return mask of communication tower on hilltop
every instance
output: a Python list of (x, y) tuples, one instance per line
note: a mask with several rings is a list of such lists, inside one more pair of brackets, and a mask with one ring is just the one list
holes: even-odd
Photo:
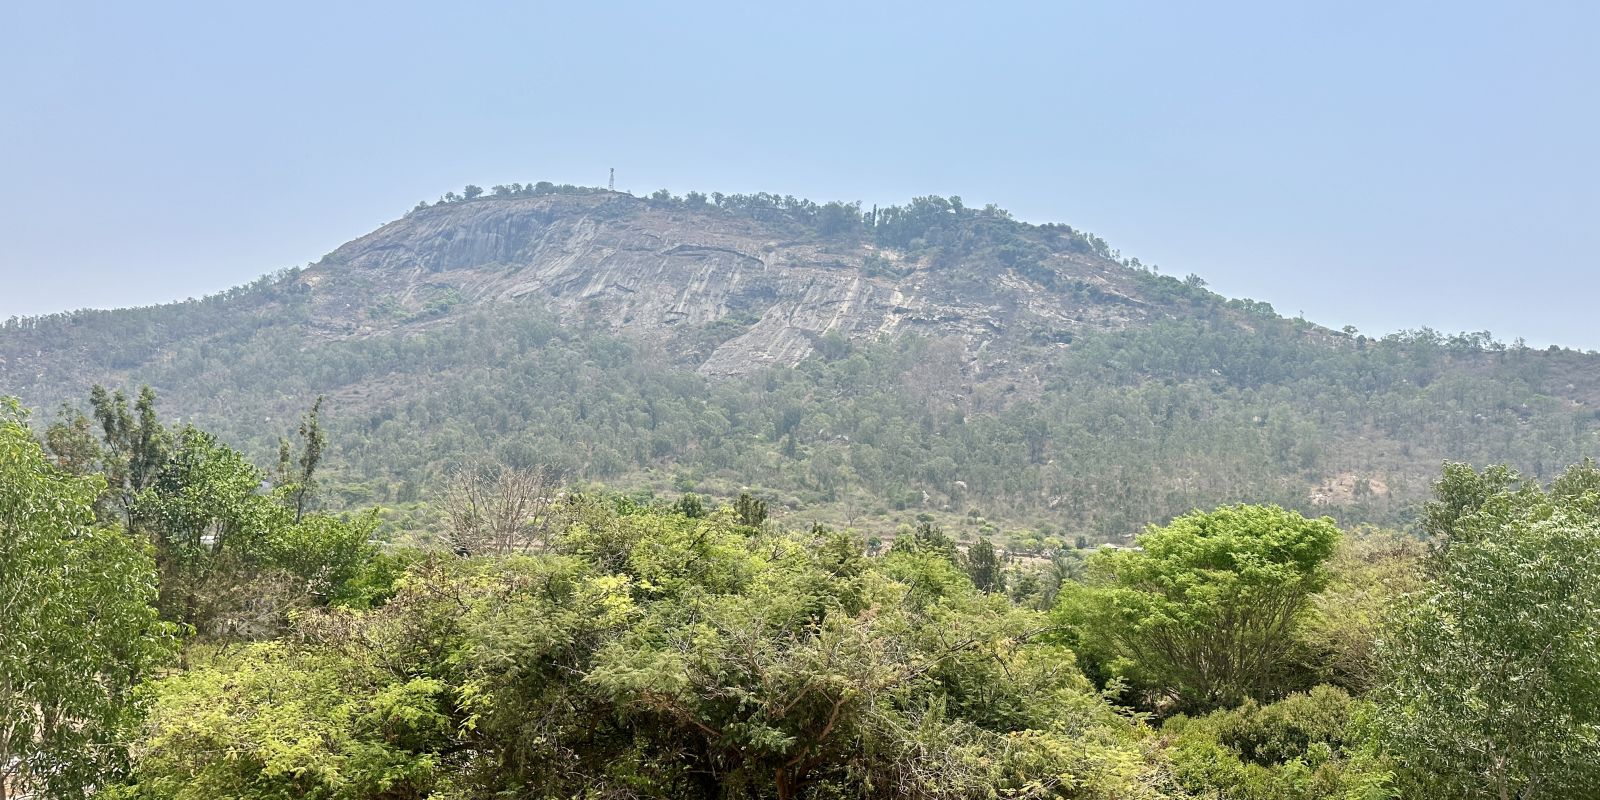
[(608, 191), (615, 191), (615, 169), (610, 167), (610, 174), (608, 182)]

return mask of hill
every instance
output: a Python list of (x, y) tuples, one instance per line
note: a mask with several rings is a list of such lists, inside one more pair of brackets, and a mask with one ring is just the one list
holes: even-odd
[(959, 529), (1004, 528), (1022, 546), (1049, 537), (1115, 538), (1192, 508), (1237, 500), (1270, 501), (1355, 522), (1406, 520), (1443, 459), (1509, 463), (1536, 477), (1600, 452), (1600, 355), (1502, 345), (1485, 334), (1446, 336), (1425, 330), (1373, 339), (1279, 316), (1265, 304), (1216, 296), (1200, 280), (1165, 277), (1071, 226), (1023, 224), (1001, 210), (934, 196), (884, 210), (766, 195), (633, 195), (538, 183), (427, 204), (315, 262), (212, 297), (150, 308), (80, 312), (9, 321), (0, 332), (0, 394), (15, 394), (42, 413), (84, 398), (91, 384), (154, 386), (167, 413), (217, 431), (265, 460), (301, 410), (327, 394), (335, 504), (411, 504), (439, 472), (466, 458), (559, 465), (571, 478), (644, 491), (732, 494), (747, 486), (789, 512), (884, 530), (923, 514)]

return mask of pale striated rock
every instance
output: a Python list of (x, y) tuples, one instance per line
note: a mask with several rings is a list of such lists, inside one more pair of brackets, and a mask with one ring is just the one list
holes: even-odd
[[(611, 330), (653, 339), (725, 319), (740, 321), (741, 329), (692, 365), (704, 376), (725, 377), (776, 364), (793, 365), (813, 353), (822, 337), (833, 333), (855, 341), (908, 334), (959, 337), (971, 353), (983, 352), (992, 341), (1093, 327), (1117, 328), (1153, 313), (1131, 287), (1128, 270), (1108, 260), (1075, 254), (1053, 254), (1047, 265), (1060, 276), (1094, 288), (1091, 296), (1052, 291), (994, 263), (919, 265), (902, 278), (868, 274), (862, 267), (869, 254), (904, 264), (904, 256), (859, 242), (800, 234), (791, 240), (773, 240), (774, 227), (712, 207), (694, 210), (613, 193), (482, 199), (423, 209), (339, 248), (300, 277), (316, 302), (322, 336), (378, 335), (385, 329), (350, 316), (362, 307), (391, 302), (413, 315), (446, 298), (455, 303), (538, 302), (568, 323), (601, 324)], [(400, 320), (389, 328), (431, 323)]]

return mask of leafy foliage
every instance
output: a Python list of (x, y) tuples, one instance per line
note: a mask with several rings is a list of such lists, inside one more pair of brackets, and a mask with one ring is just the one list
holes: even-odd
[(124, 729), (137, 713), (133, 689), (170, 654), (171, 631), (159, 622), (153, 609), (156, 587), (149, 554), (121, 531), (95, 524), (94, 506), (106, 484), (100, 476), (75, 477), (50, 464), (13, 403), (0, 399), (0, 797), (31, 792), (54, 798), (84, 797), (106, 777), (126, 769), (118, 743)]
[(132, 784), (110, 791), (110, 797), (185, 800), (286, 797), (350, 800), (357, 798), (419, 798), (447, 788), (450, 780), (436, 751), (452, 738), (452, 723), (440, 705), (441, 683), (424, 678), (393, 682), (354, 661), (274, 643), (258, 644), (162, 682), (147, 719)]
[(752, 529), (726, 509), (695, 518), (662, 511), (621, 510), (602, 500), (574, 495), (561, 510), (563, 524), (545, 554), (474, 559), (432, 558), (414, 564), (390, 602), (369, 612), (332, 611), (303, 618), (293, 644), (261, 645), (158, 684), (133, 783), (121, 790), (132, 797), (334, 797), (645, 796), (964, 797), (996, 791), (1019, 797), (1159, 797), (1168, 781), (1146, 730), (1105, 704), (1071, 666), (1071, 653), (1037, 641), (1048, 620), (974, 589), (959, 572), (929, 581), (918, 573), (952, 569), (940, 558), (904, 553), (876, 566), (842, 533), (802, 535)]
[[(1136, 548), (1102, 548), (1083, 561), (1057, 542), (1047, 564), (1022, 564), (983, 535), (964, 547), (929, 518), (904, 528), (880, 557), (851, 531), (785, 529), (750, 492), (726, 506), (687, 492), (674, 502), (556, 488), (544, 470), (464, 472), (507, 545), (458, 554), (373, 549), (375, 518), (300, 512), (308, 468), (281, 470), (275, 487), (246, 458), (195, 427), (163, 427), (146, 392), (147, 422), (96, 429), (70, 416), (47, 431), (55, 467), (15, 413), (0, 431), (5, 594), (31, 616), (2, 618), (12, 651), (0, 654), (0, 690), (8, 720), (5, 788), (136, 800), (311, 797), (343, 800), (710, 796), (752, 798), (1301, 798), (1578, 795), (1594, 778), (1596, 567), (1600, 469), (1584, 463), (1543, 488), (1501, 467), (1480, 472), (1451, 464), (1423, 515), (1434, 549), (1376, 530), (1343, 537), (1331, 522), (1263, 504), (1189, 513), (1139, 536)], [(99, 472), (131, 476), (127, 430), (148, 430), (152, 460), (131, 500), (119, 500)], [(178, 672), (154, 673), (172, 639), (159, 614), (193, 627)], [(1113, 704), (1128, 680), (1161, 723)], [(131, 518), (127, 533), (95, 523)], [(96, 392), (118, 421), (115, 396)]]
[(1400, 774), (1410, 796), (1514, 797), (1583, 796), (1600, 783), (1600, 527), (1600, 471), (1590, 462), (1571, 469), (1544, 488), (1502, 468), (1477, 472), (1459, 465), (1448, 468), (1427, 517), (1441, 540), (1424, 565), (1429, 581), (1396, 609), (1391, 631), (1379, 642), (1384, 681), (1377, 693), (1380, 740), (1402, 766)]
[(1332, 554), (1341, 536), (1329, 519), (1311, 519), (1271, 506), (1235, 506), (1189, 514), (1138, 536), (1136, 549), (1105, 549), (1089, 558), (1090, 582), (1063, 592), (1058, 606), (1062, 620), (1073, 627), (1079, 647), (1100, 659), (1108, 673), (1125, 675), (1183, 708), (1206, 710), (1270, 696), (1285, 686), (1297, 630), (1308, 612), (1311, 598), (1328, 580), (1324, 563)]
[(373, 513), (352, 519), (305, 512), (315, 496), (315, 472), (326, 439), (318, 424), (319, 399), (299, 426), (304, 448), (293, 471), (289, 444), (281, 446), (277, 486), (266, 492), (266, 476), (240, 452), (220, 443), (214, 435), (190, 425), (167, 429), (157, 418), (155, 394), (146, 387), (140, 394), (137, 422), (127, 413), (122, 393), (111, 394), (96, 386), (90, 402), (103, 426), (101, 442), (86, 434), (81, 415), (68, 414), (47, 430), (45, 438), (60, 465), (81, 470), (98, 468), (115, 483), (95, 500), (102, 520), (126, 518), (129, 532), (148, 540), (153, 550), (160, 585), (157, 606), (163, 618), (205, 635), (256, 635), (274, 630), (282, 624), (289, 608), (300, 603), (326, 604), (351, 598), (345, 584), (355, 578), (373, 553), (369, 542), (379, 522)]
[(1178, 716), (1164, 723), (1163, 733), (1174, 738), (1172, 754), (1174, 772), (1179, 783), (1199, 796), (1216, 796), (1246, 800), (1314, 800), (1318, 798), (1377, 798), (1391, 796), (1390, 773), (1364, 743), (1361, 728), (1364, 705), (1338, 689), (1321, 685), (1304, 694), (1294, 694), (1268, 706), (1249, 701), (1239, 707), (1195, 718)]
[(1298, 635), (1303, 654), (1305, 671), (1323, 681), (1356, 693), (1366, 693), (1379, 682), (1381, 665), (1375, 644), (1389, 611), (1401, 597), (1422, 587), (1421, 562), (1427, 548), (1419, 539), (1390, 531), (1369, 528), (1348, 531), (1328, 564), (1329, 584), (1311, 599), (1312, 611)]

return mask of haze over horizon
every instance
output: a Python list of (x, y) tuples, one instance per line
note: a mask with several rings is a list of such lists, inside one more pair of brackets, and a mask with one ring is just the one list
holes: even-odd
[(784, 12), (736, 5), (592, 7), (498, 5), (466, 10), (442, 23), (423, 6), (278, 6), (269, 14), (201, 6), (137, 9), (70, 3), (6, 9), (0, 37), (0, 101), (13, 113), (0, 131), (0, 172), (16, 190), (0, 198), (2, 318), (86, 307), (145, 305), (212, 293), (320, 255), (462, 184), (544, 180), (599, 186), (616, 166), (620, 190), (769, 192), (887, 204), (924, 194), (961, 195), (970, 206), (993, 202), (1032, 222), (1066, 221), (1171, 274), (1199, 273), (1221, 294), (1269, 301), (1282, 313), (1375, 334), (1423, 326), (1586, 348), (1600, 347), (1588, 317), (1600, 276), (1592, 267), (1600, 244), (1600, 164), (1590, 146), (1600, 128), (1599, 57), (1586, 45), (1600, 12), (1586, 3), (1470, 3), (1432, 9), (1372, 3), (1323, 9), (1240, 3), (1219, 9), (1154, 3), (976, 9), (952, 5), (831, 6)]

